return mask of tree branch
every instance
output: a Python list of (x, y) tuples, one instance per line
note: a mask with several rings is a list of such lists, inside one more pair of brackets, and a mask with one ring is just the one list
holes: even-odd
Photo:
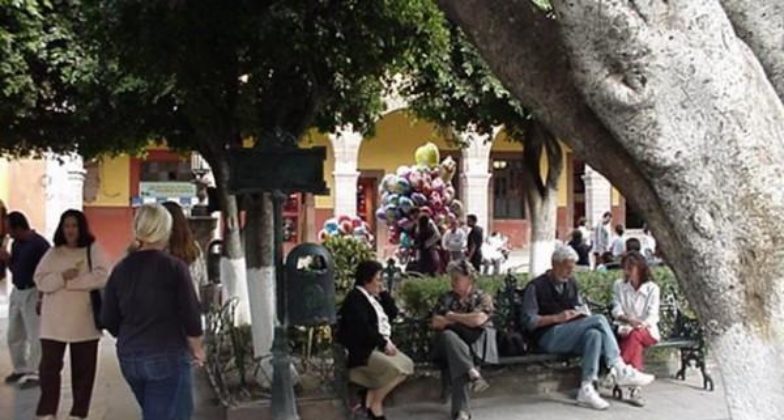
[(781, 100), (784, 101), (784, 3), (779, 0), (721, 0), (721, 4), (732, 24), (738, 36), (746, 42), (761, 63), (769, 79)]
[[(584, 157), (591, 166), (611, 180), (632, 203), (647, 215), (649, 221), (664, 226), (670, 224), (659, 204), (657, 195), (625, 150), (585, 101), (575, 85), (569, 72), (570, 65), (556, 21), (535, 9), (528, 0), (439, 0), (440, 5), (450, 19), (459, 24), (484, 57), (498, 78), (551, 133), (565, 142), (579, 155)], [(669, 228), (657, 234), (662, 238), (668, 235)]]

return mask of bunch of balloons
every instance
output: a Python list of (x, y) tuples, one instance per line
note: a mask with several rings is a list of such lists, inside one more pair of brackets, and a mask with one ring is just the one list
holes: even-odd
[(328, 238), (337, 236), (344, 237), (351, 237), (369, 243), (373, 242), (373, 236), (367, 223), (357, 216), (352, 216), (343, 215), (331, 218), (325, 221), (324, 225), (319, 234), (319, 240), (322, 242), (326, 241)]
[(400, 166), (394, 174), (387, 174), (383, 179), (379, 188), (381, 203), (376, 214), (377, 219), (385, 223), (389, 229), (389, 242), (399, 246), (400, 253), (404, 256), (408, 255), (413, 247), (413, 231), (420, 215), (428, 215), (440, 228), (445, 229), (452, 221), (460, 219), (464, 216), (463, 204), (455, 198), (455, 190), (452, 183), (456, 170), (456, 162), (449, 156), (441, 162), (438, 147), (432, 143), (428, 143), (415, 150), (415, 166)]

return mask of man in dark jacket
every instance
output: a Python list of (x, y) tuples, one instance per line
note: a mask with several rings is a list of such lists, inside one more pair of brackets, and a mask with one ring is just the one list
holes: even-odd
[(470, 229), (467, 241), (467, 259), (478, 273), (481, 269), (483, 257), (481, 248), (484, 241), (483, 229), (477, 225), (478, 220), (476, 215), (471, 214), (467, 216), (467, 224)]
[(534, 337), (539, 348), (546, 353), (580, 355), (582, 360), (582, 382), (578, 396), (578, 404), (601, 410), (609, 407), (609, 403), (600, 397), (593, 384), (598, 380), (600, 358), (604, 357), (607, 366), (611, 368), (610, 375), (617, 386), (645, 386), (654, 380), (653, 375), (644, 374), (625, 364), (621, 358), (616, 339), (606, 318), (601, 315), (592, 315), (580, 296), (577, 284), (572, 275), (578, 256), (571, 247), (557, 247), (552, 258), (552, 269), (533, 280), (526, 287), (523, 303), (524, 324)]
[(31, 229), (26, 217), (21, 212), (10, 212), (6, 221), (9, 234), (14, 240), (10, 255), (4, 249), (0, 249), (0, 260), (6, 263), (11, 272), (14, 288), (10, 296), (7, 339), (14, 371), (4, 379), (6, 383), (18, 383), (20, 387), (25, 388), (37, 386), (39, 382), (38, 373), (38, 365), (40, 361), (39, 316), (37, 312), (38, 292), (34, 282), (34, 274), (38, 264), (50, 246), (46, 239)]

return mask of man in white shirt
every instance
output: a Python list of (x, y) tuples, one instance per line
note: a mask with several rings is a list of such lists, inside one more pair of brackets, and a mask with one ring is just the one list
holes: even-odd
[(600, 257), (605, 253), (610, 251), (612, 233), (611, 228), (612, 215), (610, 212), (606, 212), (599, 223), (595, 226), (593, 234), (593, 251), (595, 263), (598, 267)]
[(611, 250), (613, 257), (616, 261), (626, 252), (626, 244), (625, 229), (623, 225), (619, 224), (615, 226), (615, 239), (612, 241)]
[(453, 220), (450, 225), (449, 229), (444, 234), (442, 238), (442, 245), (449, 255), (450, 261), (459, 261), (465, 259), (465, 249), (467, 238), (467, 233), (464, 229), (460, 227), (457, 221)]

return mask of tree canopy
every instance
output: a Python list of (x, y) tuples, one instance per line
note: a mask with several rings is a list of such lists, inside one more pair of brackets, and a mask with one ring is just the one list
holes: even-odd
[(445, 39), (440, 22), (442, 15), (432, 2), (423, 0), (405, 2), (375, 1), (327, 1), (301, 0), (282, 2), (248, 1), (227, 2), (218, 1), (192, 2), (140, 2), (136, 1), (94, 2), (105, 38), (104, 44), (125, 70), (142, 80), (147, 101), (168, 115), (168, 124), (160, 124), (161, 135), (175, 144), (192, 144), (195, 139), (215, 152), (243, 137), (266, 138), (269, 132), (284, 131), (295, 140), (312, 127), (327, 132), (347, 123), (364, 132), (371, 132), (376, 118), (383, 109), (382, 99), (386, 81), (397, 72), (409, 66)]
[(408, 75), (402, 90), (404, 95), (409, 98), (410, 109), (418, 116), (440, 125), (460, 130), (472, 129), (485, 134), (492, 133), (494, 127), (503, 125), (510, 136), (518, 140), (522, 138), (529, 114), (493, 74), (475, 48), (456, 25), (443, 21), (449, 33), (449, 42), (443, 50), (435, 51), (417, 64)]

